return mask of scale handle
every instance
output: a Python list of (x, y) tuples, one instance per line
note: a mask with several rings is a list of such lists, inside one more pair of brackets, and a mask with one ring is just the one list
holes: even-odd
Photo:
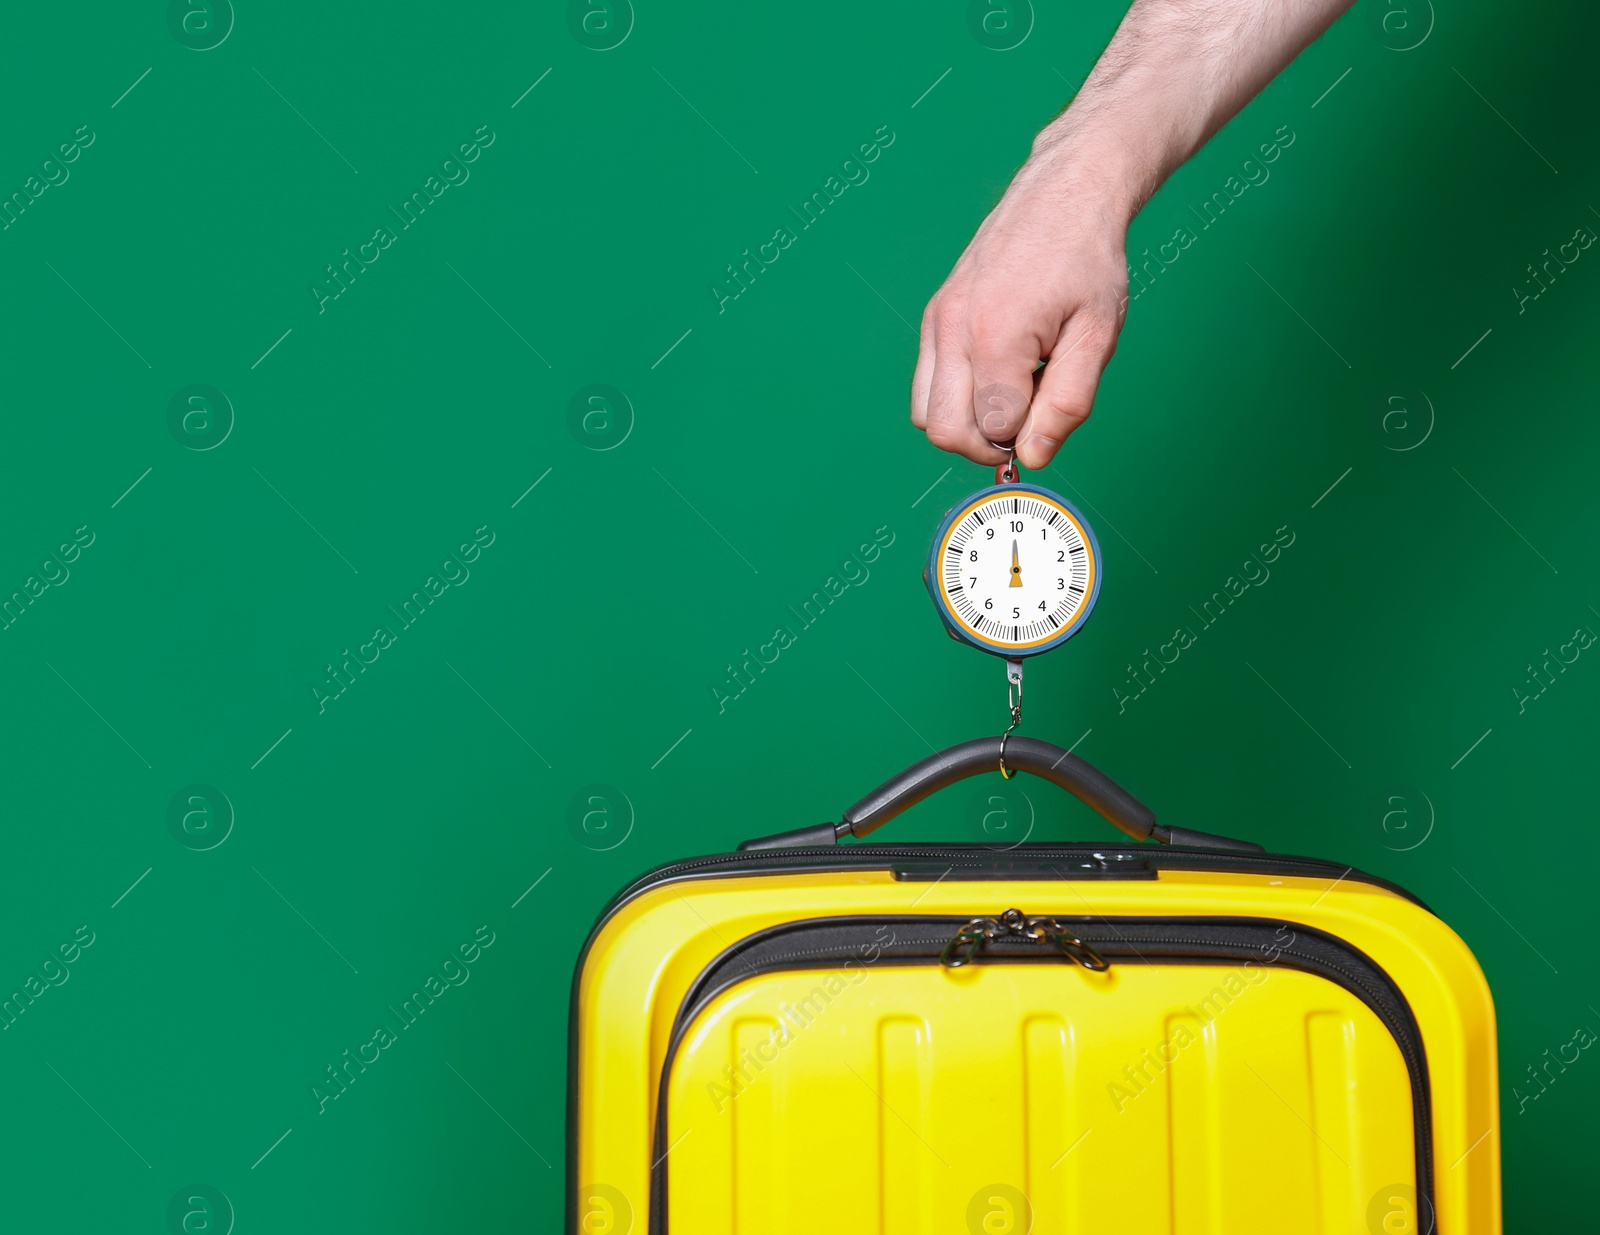
[[(992, 737), (961, 743), (929, 756), (887, 781), (847, 810), (839, 823), (822, 824), (744, 842), (738, 847), (741, 851), (834, 844), (844, 836), (862, 838), (902, 812), (941, 789), (964, 779), (1000, 769), (1001, 739)], [(1162, 843), (1205, 848), (1260, 852), (1262, 846), (1193, 830), (1157, 824), (1154, 812), (1098, 769), (1060, 747), (1042, 740), (1012, 735), (1004, 747), (1005, 770), (1029, 772), (1068, 791), (1135, 840), (1154, 839)]]

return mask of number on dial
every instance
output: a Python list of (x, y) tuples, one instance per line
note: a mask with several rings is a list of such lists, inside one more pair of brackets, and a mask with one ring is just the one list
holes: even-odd
[(1018, 648), (1048, 642), (1074, 621), (1093, 589), (1095, 564), (1084, 534), (1076, 519), (1053, 503), (1030, 494), (998, 494), (969, 509), (950, 527), (941, 556), (941, 590), (949, 610), (964, 627), (990, 644)]

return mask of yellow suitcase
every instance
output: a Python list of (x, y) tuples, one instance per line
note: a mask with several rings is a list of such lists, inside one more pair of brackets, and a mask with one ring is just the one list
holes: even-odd
[(748, 842), (738, 853), (682, 861), (642, 876), (612, 900), (587, 941), (574, 981), (569, 1051), (568, 1229), (586, 1235), (1011, 1235), (1117, 1231), (1221, 1235), (1497, 1235), (1501, 1228), (1495, 1018), (1485, 978), (1463, 941), (1403, 889), (1335, 863), (1263, 853), (1260, 846), (1155, 823), (1153, 812), (1082, 760), (1043, 741), (1013, 737), (1003, 751), (1007, 772), (1027, 771), (1069, 790), (1144, 845), (845, 845), (950, 782), (1000, 768), (1000, 739), (962, 743), (909, 768), (831, 823)]

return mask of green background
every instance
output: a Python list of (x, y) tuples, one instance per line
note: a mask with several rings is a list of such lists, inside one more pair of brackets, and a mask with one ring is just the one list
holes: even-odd
[[(58, 576), (0, 635), (7, 712), (0, 987), (45, 991), (0, 1037), (8, 1216), (19, 1229), (165, 1230), (169, 1199), (215, 1188), (215, 1229), (328, 1231), (551, 1230), (560, 1222), (568, 977), (591, 920), (618, 885), (652, 865), (827, 818), (929, 748), (998, 731), (1004, 717), (1001, 665), (945, 638), (918, 575), (940, 513), (991, 474), (930, 449), (905, 418), (918, 315), (1046, 122), (1085, 77), (1125, 5), (1041, 2), (1024, 42), (999, 51), (976, 38), (964, 3), (676, 6), (640, 0), (624, 43), (575, 34), (566, 5), (240, 4), (219, 47), (145, 3), (9, 11), (0, 170), (12, 194), (83, 124), (95, 139), (0, 237), (7, 407), (0, 450), (1, 593)], [(1529, 704), (1528, 670), (1600, 620), (1595, 530), (1597, 249), (1518, 309), (1527, 267), (1598, 217), (1596, 14), (1577, 6), (1444, 3), (1405, 22), (1360, 4), (1164, 187), (1132, 229), (1136, 253), (1190, 224), (1198, 236), (1135, 303), (1092, 419), (1039, 481), (1083, 502), (1104, 546), (1105, 590), (1084, 633), (1028, 670), (1026, 732), (1076, 747), (1174, 821), (1354, 864), (1411, 887), (1469, 942), (1499, 1006), (1506, 1206), (1515, 1230), (1570, 1226), (1588, 1213), (1599, 1062), (1587, 1051), (1519, 1114), (1528, 1068), (1600, 1021), (1593, 929), (1593, 778), (1600, 649), (1579, 655)], [(486, 924), (495, 942), (321, 1114), (313, 1087)], [(892, 825), (901, 839), (976, 839), (993, 785), (955, 789)], [(1035, 785), (1005, 825), (1043, 840), (1110, 836), (1078, 804)], [(812, 228), (790, 214), (884, 125), (894, 141)], [(495, 139), (410, 229), (390, 214), (483, 125)], [(1192, 215), (1282, 125), (1295, 141), (1212, 227)], [(1281, 528), (1294, 541), (1210, 628), (1194, 612)], [(392, 615), (478, 530), (493, 541), (411, 628)], [(722, 311), (709, 288), (786, 222), (799, 238)], [(386, 222), (399, 237), (324, 310), (308, 289)], [(223, 391), (234, 421), (219, 445), (203, 416), (171, 431), (168, 401), (195, 383)], [(312, 689), (382, 624), (398, 635), (322, 712)], [(714, 693), (782, 625), (797, 637), (728, 704)], [(1130, 671), (1186, 625), (1196, 638), (1131, 701)], [(624, 392), (619, 404), (573, 429), (568, 402), (591, 383)], [(848, 570), (858, 579), (807, 629), (789, 611)], [(95, 937), (56, 987), (44, 962), (83, 924)], [(64, 571), (42, 563), (80, 527), (94, 539)], [(169, 802), (198, 783), (201, 815), (169, 827)], [(843, 564), (878, 532), (892, 541), (866, 572)]]

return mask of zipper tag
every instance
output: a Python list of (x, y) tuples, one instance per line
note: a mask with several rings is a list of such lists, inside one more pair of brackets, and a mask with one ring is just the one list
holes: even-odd
[(1052, 918), (1026, 915), (1016, 908), (1008, 908), (998, 917), (977, 917), (962, 925), (947, 942), (939, 957), (940, 966), (956, 969), (974, 961), (987, 943), (998, 938), (1018, 938), (1043, 946), (1057, 948), (1064, 957), (1088, 969), (1099, 972), (1109, 969), (1109, 962), (1071, 930)]
[(1004, 928), (994, 918), (975, 918), (959, 928), (946, 944), (939, 958), (941, 966), (948, 968), (962, 967), (974, 960), (985, 942), (1004, 932)]

